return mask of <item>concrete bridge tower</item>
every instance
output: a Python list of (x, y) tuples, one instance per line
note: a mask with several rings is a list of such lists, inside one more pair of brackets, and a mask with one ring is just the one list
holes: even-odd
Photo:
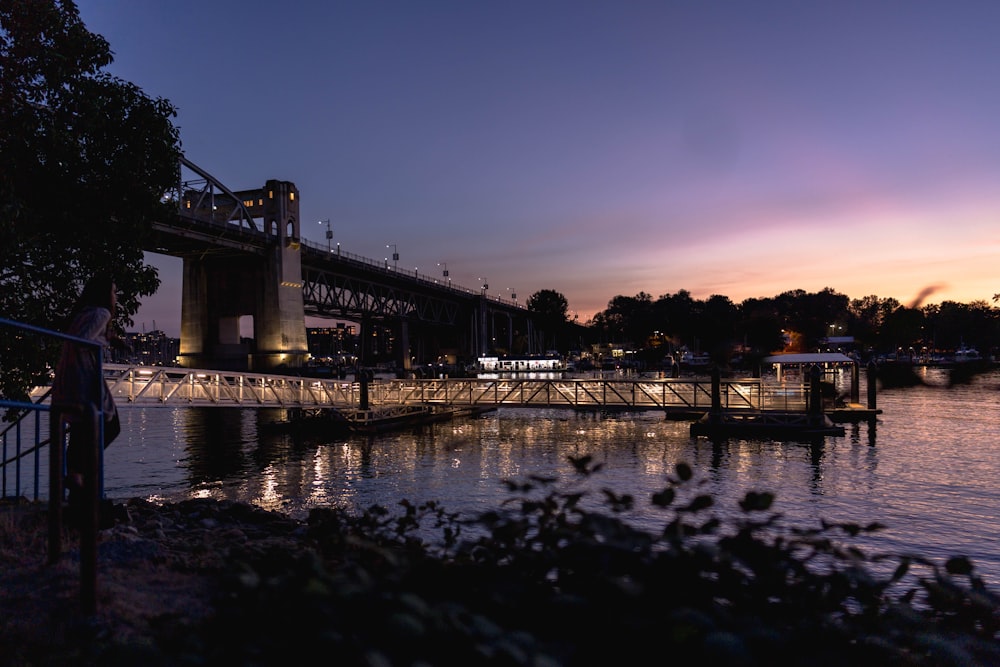
[[(262, 189), (236, 192), (253, 217), (261, 220), (269, 241), (264, 255), (237, 253), (209, 254), (184, 258), (180, 362), (184, 367), (263, 371), (303, 365), (308, 355), (303, 303), (300, 239), (299, 193), (294, 184), (287, 181), (269, 180)], [(245, 315), (253, 318), (253, 339), (240, 339), (240, 321)]]

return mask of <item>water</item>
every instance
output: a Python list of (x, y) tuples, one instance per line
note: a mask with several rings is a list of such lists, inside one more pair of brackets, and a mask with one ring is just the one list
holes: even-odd
[(714, 495), (719, 516), (736, 515), (738, 502), (749, 489), (776, 493), (775, 509), (795, 525), (815, 527), (820, 520), (885, 523), (889, 528), (870, 544), (894, 552), (912, 552), (941, 560), (955, 554), (968, 555), (991, 585), (1000, 586), (1000, 371), (993, 371), (969, 385), (946, 389), (946, 369), (925, 369), (924, 379), (933, 386), (879, 392), (877, 406), (884, 411), (875, 424), (847, 425), (844, 437), (827, 437), (818, 444), (738, 440), (718, 445), (689, 437), (689, 421), (668, 421), (656, 412), (594, 415), (570, 411), (505, 408), (493, 413), (376, 437), (298, 439), (266, 432), (261, 425), (279, 418), (279, 413), (231, 408), (120, 408), (124, 433), (106, 452), (105, 492), (112, 498), (146, 497), (169, 500), (198, 496), (233, 499), (304, 517), (313, 506), (334, 506), (357, 510), (377, 503), (392, 508), (400, 500), (437, 500), (450, 511), (471, 512), (493, 508), (509, 496), (501, 480), (536, 474), (573, 478), (569, 456), (590, 455), (605, 468), (587, 483), (595, 492), (602, 488), (635, 495), (637, 509), (629, 519), (654, 532), (662, 528), (665, 518), (648, 504), (649, 495), (663, 488), (677, 461), (689, 462), (705, 491)]

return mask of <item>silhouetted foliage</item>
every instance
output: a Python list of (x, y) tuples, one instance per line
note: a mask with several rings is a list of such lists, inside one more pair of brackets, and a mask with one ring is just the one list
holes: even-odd
[(565, 331), (568, 323), (567, 314), (568, 303), (564, 295), (554, 290), (544, 289), (531, 295), (527, 301), (527, 309), (536, 316), (536, 323), (540, 326), (545, 339), (544, 344), (547, 349), (558, 349), (560, 337)]
[[(233, 565), (216, 617), (205, 627), (186, 628), (170, 651), (235, 664), (268, 664), (324, 652), (350, 664), (478, 664), (539, 665), (645, 664), (653, 657), (672, 663), (718, 665), (985, 665), (1000, 662), (1000, 599), (986, 587), (970, 560), (959, 554), (940, 564), (915, 555), (868, 554), (850, 541), (882, 530), (881, 523), (820, 522), (817, 527), (788, 527), (773, 509), (774, 495), (750, 490), (724, 522), (689, 465), (680, 462), (650, 502), (663, 516), (663, 528), (655, 534), (636, 529), (627, 520), (629, 510), (641, 500), (602, 489), (604, 513), (578, 482), (594, 478), (599, 466), (585, 454), (571, 461), (579, 479), (564, 483), (544, 476), (507, 481), (513, 495), (501, 509), (487, 511), (470, 523), (431, 502), (419, 506), (403, 501), (401, 515), (375, 505), (358, 517), (333, 509), (314, 510), (307, 522), (319, 554), (273, 553)], [(425, 540), (429, 525), (444, 538), (438, 543)]]
[[(149, 98), (135, 86), (101, 71), (113, 61), (109, 45), (103, 38), (87, 31), (73, 2), (53, 0), (14, 0), (0, 3), (0, 165), (0, 311), (6, 318), (60, 330), (84, 282), (97, 270), (115, 270), (119, 292), (120, 324), (130, 323), (141, 296), (152, 294), (158, 285), (156, 269), (144, 263), (143, 242), (153, 220), (176, 214), (161, 198), (177, 181), (180, 148), (178, 131), (171, 121), (176, 112), (167, 100)], [(43, 377), (58, 345), (43, 347), (38, 336), (24, 336), (0, 327), (0, 394), (10, 398), (24, 398), (26, 389)]]

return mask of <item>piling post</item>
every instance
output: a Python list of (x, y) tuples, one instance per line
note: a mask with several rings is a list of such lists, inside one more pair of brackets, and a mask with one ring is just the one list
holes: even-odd
[(821, 372), (818, 364), (813, 364), (809, 370), (810, 384), (808, 409), (810, 416), (816, 417), (824, 415), (823, 406), (821, 379)]
[(711, 400), (710, 421), (715, 422), (720, 422), (722, 414), (721, 397), (721, 373), (718, 367), (713, 367), (711, 373)]
[(856, 404), (860, 402), (859, 378), (860, 372), (858, 361), (856, 359), (852, 362), (851, 369), (851, 402)]
[(368, 384), (369, 375), (368, 370), (363, 368), (358, 370), (357, 379), (359, 383), (359, 409), (364, 410), (369, 410), (369, 382)]
[(867, 369), (867, 408), (874, 411), (877, 407), (876, 398), (877, 370), (877, 363), (872, 359), (868, 364)]

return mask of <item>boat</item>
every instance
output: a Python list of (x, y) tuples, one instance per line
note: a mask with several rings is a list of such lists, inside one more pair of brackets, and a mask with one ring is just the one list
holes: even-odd
[(546, 354), (544, 355), (531, 355), (515, 356), (511, 355), (495, 356), (483, 356), (478, 358), (478, 370), (482, 372), (523, 373), (546, 372), (563, 372), (567, 370), (567, 361), (557, 354)]
[(706, 353), (692, 352), (687, 350), (683, 350), (679, 360), (680, 366), (687, 368), (704, 368), (709, 366), (711, 362), (710, 356)]
[(978, 350), (967, 347), (963, 344), (955, 351), (954, 358), (955, 363), (961, 363), (982, 361), (982, 357)]

